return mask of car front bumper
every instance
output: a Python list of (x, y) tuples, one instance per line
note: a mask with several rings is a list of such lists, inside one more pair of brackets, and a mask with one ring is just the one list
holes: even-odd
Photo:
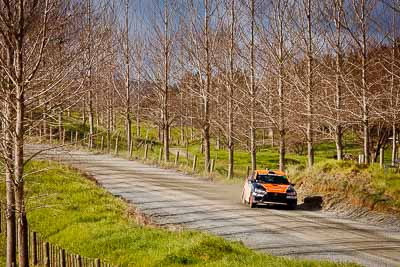
[(297, 202), (297, 196), (295, 195), (287, 195), (287, 193), (279, 193), (267, 192), (269, 193), (261, 194), (254, 194), (253, 197), (253, 203), (277, 203), (286, 204), (290, 203)]

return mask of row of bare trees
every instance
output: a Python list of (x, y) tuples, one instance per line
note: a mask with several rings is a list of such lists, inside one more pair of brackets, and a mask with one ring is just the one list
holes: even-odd
[[(343, 159), (345, 146), (344, 137), (350, 134), (361, 142), (366, 163), (377, 158), (379, 149), (388, 144), (388, 137), (392, 136), (393, 160), (396, 160), (400, 104), (400, 75), (399, 0), (326, 0), (322, 1), (260, 0), (127, 0), (121, 1), (95, 0), (0, 0), (0, 46), (1, 160), (7, 188), (7, 267), (16, 263), (16, 236), (18, 240), (19, 266), (28, 266), (26, 204), (24, 193), (25, 163), (31, 159), (24, 154), (27, 132), (34, 128), (46, 135), (50, 124), (57, 120), (60, 135), (65, 114), (81, 114), (83, 123), (89, 130), (89, 143), (92, 148), (98, 131), (103, 128), (107, 133), (107, 143), (109, 148), (113, 132), (118, 129), (118, 118), (123, 118), (127, 149), (132, 150), (133, 136), (141, 138), (141, 128), (144, 122), (158, 127), (165, 160), (169, 160), (172, 127), (180, 129), (180, 144), (193, 140), (193, 129), (200, 133), (206, 167), (210, 166), (212, 145), (215, 141), (218, 147), (225, 146), (229, 152), (228, 178), (234, 176), (235, 150), (242, 149), (249, 151), (252, 169), (256, 168), (258, 148), (266, 144), (261, 143), (268, 134), (272, 146), (278, 139), (279, 169), (285, 169), (286, 152), (305, 145), (310, 168), (314, 163), (314, 150), (317, 143), (327, 140), (335, 141), (337, 149), (337, 159)], [(133, 119), (136, 123), (136, 131), (132, 131)]]
[[(187, 128), (195, 128), (201, 131), (204, 153), (205, 166), (209, 166), (210, 160), (211, 140), (224, 143), (229, 151), (228, 177), (232, 177), (235, 145), (250, 151), (252, 169), (256, 168), (256, 158), (261, 134), (267, 133), (274, 140), (279, 139), (279, 169), (285, 169), (285, 153), (292, 144), (305, 143), (310, 167), (314, 164), (314, 149), (316, 142), (329, 139), (336, 143), (338, 160), (343, 159), (344, 136), (350, 129), (360, 137), (365, 161), (369, 162), (377, 157), (377, 151), (387, 143), (389, 129), (393, 139), (393, 160), (395, 160), (397, 139), (399, 75), (399, 4), (397, 0), (328, 0), (319, 2), (306, 0), (298, 1), (281, 0), (275, 1), (246, 0), (148, 1), (130, 0), (132, 12), (125, 12), (125, 27), (115, 22), (115, 27), (124, 28), (126, 34), (112, 37), (124, 44), (115, 50), (114, 65), (118, 67), (113, 74), (114, 85), (125, 79), (125, 99), (121, 98), (121, 85), (114, 87), (117, 92), (115, 102), (125, 106), (126, 128), (129, 129), (129, 114), (137, 118), (137, 128), (142, 117), (159, 127), (166, 161), (169, 157), (170, 127), (181, 127), (183, 140), (187, 134)], [(129, 148), (132, 133), (126, 130)], [(129, 17), (136, 26), (129, 31)], [(117, 56), (124, 54), (125, 63)], [(127, 8), (130, 1), (125, 1)]]

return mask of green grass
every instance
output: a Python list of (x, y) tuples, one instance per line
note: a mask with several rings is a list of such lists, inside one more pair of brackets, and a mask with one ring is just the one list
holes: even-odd
[[(356, 266), (316, 261), (292, 260), (254, 252), (237, 242), (232, 242), (204, 233), (192, 231), (171, 231), (155, 227), (138, 224), (126, 203), (98, 187), (91, 181), (82, 177), (77, 171), (55, 163), (43, 162), (32, 162), (28, 168), (28, 172), (44, 170), (27, 176), (26, 182), (28, 213), (28, 220), (31, 229), (35, 230), (43, 239), (60, 246), (71, 252), (87, 257), (103, 259), (120, 266), (180, 266), (184, 265), (193, 266)], [(4, 185), (2, 185), (2, 195), (4, 199)], [(0, 253), (0, 261), (5, 258)]]
[(6, 242), (4, 234), (0, 235), (0, 264), (1, 266), (5, 266), (6, 260)]

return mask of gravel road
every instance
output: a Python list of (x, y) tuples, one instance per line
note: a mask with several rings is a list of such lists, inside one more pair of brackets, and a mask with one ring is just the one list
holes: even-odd
[[(51, 157), (73, 166), (93, 175), (103, 187), (114, 195), (123, 197), (160, 225), (180, 224), (187, 228), (205, 231), (218, 235), (230, 240), (239, 240), (249, 247), (276, 255), (282, 256), (332, 260), (337, 261), (350, 261), (369, 266), (400, 266), (400, 231), (396, 228), (370, 225), (354, 220), (340, 218), (331, 213), (319, 211), (287, 210), (281, 207), (270, 207), (251, 209), (242, 205), (240, 201), (241, 185), (227, 185), (210, 182), (171, 170), (167, 170), (107, 155), (97, 155), (80, 151), (68, 151), (62, 149), (48, 151), (41, 157)], [(37, 150), (39, 146), (29, 146), (28, 151)]]

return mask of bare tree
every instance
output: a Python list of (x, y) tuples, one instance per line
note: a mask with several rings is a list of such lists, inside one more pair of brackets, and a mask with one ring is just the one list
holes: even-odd
[(130, 108), (131, 103), (130, 98), (131, 93), (130, 86), (130, 59), (131, 55), (130, 50), (129, 25), (129, 0), (125, 0), (125, 22), (124, 41), (125, 39), (124, 47), (125, 69), (125, 117), (126, 125), (125, 123), (127, 139), (127, 147), (130, 154), (132, 149), (131, 144), (132, 133), (131, 132), (132, 124), (130, 116)]
[(232, 178), (234, 174), (234, 144), (233, 129), (234, 115), (233, 108), (235, 80), (234, 81), (235, 69), (235, 51), (236, 41), (235, 37), (236, 27), (236, 16), (235, 11), (236, 7), (235, 0), (230, 0), (230, 32), (229, 55), (229, 71), (228, 94), (228, 131), (227, 135), (228, 157), (228, 178)]

